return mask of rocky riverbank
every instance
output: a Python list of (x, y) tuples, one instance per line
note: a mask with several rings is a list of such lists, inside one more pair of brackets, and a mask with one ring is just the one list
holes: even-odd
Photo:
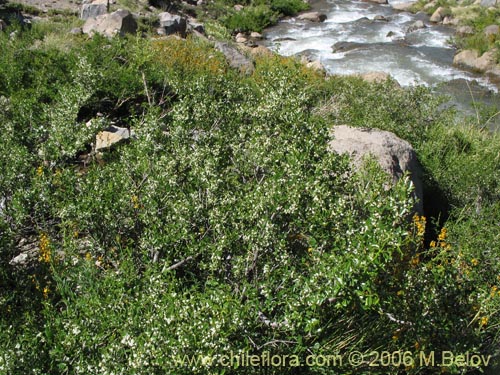
[(453, 0), (445, 2), (445, 6), (434, 0), (420, 0), (422, 1), (398, 4), (394, 9), (402, 9), (414, 12), (424, 12), (428, 14), (432, 23), (446, 25), (454, 27), (456, 31), (453, 41), (458, 50), (453, 62), (455, 65), (488, 75), (496, 82), (500, 84), (500, 3), (496, 0), (477, 0), (473, 3)]

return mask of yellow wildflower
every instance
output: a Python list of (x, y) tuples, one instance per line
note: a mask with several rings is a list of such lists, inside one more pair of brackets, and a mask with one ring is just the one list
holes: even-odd
[(49, 291), (50, 291), (48, 287), (47, 286), (43, 288), (43, 298), (46, 299), (48, 298)]
[(436, 246), (436, 240), (435, 242), (434, 240), (430, 242), (430, 246), (431, 248), (435, 248)]
[(43, 174), (43, 168), (44, 167), (40, 166), (36, 169), (36, 173), (38, 177), (41, 177)]
[(50, 239), (49, 241), (47, 234), (43, 233), (40, 235), (39, 252), (40, 250), (39, 261), (46, 263), (49, 263), (51, 260)]
[(311, 247), (310, 246), (307, 250), (307, 251), (310, 257), (311, 255), (312, 257), (313, 248)]
[(483, 327), (487, 325), (489, 320), (490, 319), (486, 316), (485, 316), (481, 318), (480, 325)]
[(417, 213), (415, 216), (414, 214), (413, 220), (416, 230), (416, 234), (421, 237), (425, 234), (426, 220), (425, 216), (419, 216)]
[(477, 266), (479, 263), (479, 261), (475, 258), (474, 257), (471, 261), (471, 263), (473, 266)]
[(418, 341), (416, 341), (414, 345), (415, 349), (418, 350), (420, 349), (420, 345)]
[(446, 239), (447, 235), (447, 230), (444, 226), (441, 230), (440, 234), (438, 236), (438, 240), (440, 241), (444, 241)]
[(90, 253), (91, 252), (87, 252), (85, 255), (85, 259), (88, 261), (90, 261), (92, 257)]
[(498, 288), (495, 284), (493, 287), (492, 285), (490, 296), (491, 294), (491, 298), (492, 297), (496, 296), (494, 295), (497, 294)]
[(139, 199), (137, 195), (133, 195), (131, 198), (131, 200), (133, 204), (134, 209), (138, 209), (140, 207), (139, 203)]
[(411, 263), (414, 266), (418, 265), (420, 262), (419, 255), (416, 255), (416, 256), (412, 258)]

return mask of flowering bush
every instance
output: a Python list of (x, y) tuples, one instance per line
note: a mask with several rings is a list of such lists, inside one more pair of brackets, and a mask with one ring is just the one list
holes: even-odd
[[(281, 58), (258, 60), (254, 75), (245, 78), (228, 69), (221, 57), (205, 44), (192, 41), (149, 42), (135, 38), (109, 41), (97, 38), (77, 50), (67, 52), (71, 62), (66, 73), (70, 83), (58, 82), (44, 102), (29, 101), (29, 110), (37, 119), (26, 133), (25, 101), (15, 96), (30, 88), (37, 96), (46, 92), (27, 80), (23, 89), (3, 85), (0, 94), (8, 104), (0, 108), (0, 187), (1, 272), (0, 307), (0, 372), (46, 374), (184, 374), (239, 373), (241, 368), (221, 368), (212, 360), (228, 353), (259, 353), (266, 350), (303, 359), (310, 354), (379, 350), (480, 350), (490, 355), (498, 341), (498, 263), (495, 185), (488, 179), (477, 181), (488, 201), (475, 216), (468, 210), (468, 221), (452, 211), (448, 222), (432, 226), (436, 218), (413, 215), (412, 186), (406, 176), (393, 186), (374, 160), (368, 159), (359, 170), (351, 169), (347, 158), (327, 151), (331, 120), (352, 119), (354, 124), (385, 124), (400, 134), (415, 137), (420, 155), (441, 187), (448, 186), (450, 174), (439, 171), (426, 149), (440, 137), (429, 137), (429, 131), (444, 135), (440, 116), (432, 111), (436, 103), (421, 89), (397, 95), (376, 84), (363, 91), (363, 83), (347, 79), (324, 80), (295, 61)], [(97, 156), (90, 147), (96, 133), (112, 121), (134, 129), (134, 138)], [(334, 368), (304, 367), (305, 374), (347, 372), (353, 370), (345, 363)], [(29, 243), (36, 256), (19, 266), (12, 261)], [(470, 186), (466, 178), (448, 197), (457, 199)], [(374, 94), (382, 96), (383, 107), (370, 114)], [(472, 236), (477, 224), (489, 229), (488, 236)], [(421, 369), (401, 366), (393, 372), (420, 373)], [(10, 43), (0, 37), (7, 56), (13, 56)], [(376, 373), (365, 363), (360, 364), (359, 373)], [(410, 104), (393, 109), (390, 103), (399, 103), (403, 96)], [(184, 356), (194, 356), (201, 361), (179, 363)], [(109, 62), (116, 70), (111, 74), (100, 69)], [(20, 79), (15, 72), (1, 71), (6, 77)], [(297, 370), (268, 369), (270, 374)], [(480, 165), (496, 166), (494, 159)], [(360, 108), (366, 94), (366, 108)], [(246, 368), (250, 374), (261, 370)]]

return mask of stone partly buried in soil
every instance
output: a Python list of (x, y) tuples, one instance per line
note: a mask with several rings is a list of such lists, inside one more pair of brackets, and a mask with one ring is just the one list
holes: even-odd
[(228, 43), (222, 42), (215, 42), (215, 49), (221, 52), (225, 57), (230, 67), (237, 69), (244, 74), (251, 74), (255, 69), (252, 61)]
[(126, 128), (118, 127), (113, 125), (108, 128), (98, 133), (96, 137), (95, 146), (95, 151), (100, 152), (106, 150), (123, 142), (129, 139), (134, 136), (134, 131)]
[(85, 34), (93, 35), (95, 33), (99, 33), (110, 38), (116, 35), (123, 35), (126, 33), (135, 33), (137, 29), (137, 23), (133, 15), (127, 10), (121, 10), (121, 9), (112, 13), (101, 15), (87, 19), (82, 29)]
[(333, 139), (329, 144), (329, 150), (339, 154), (343, 154), (347, 153), (351, 158), (352, 165), (356, 168), (361, 166), (365, 157), (371, 155), (378, 163), (383, 170), (388, 173), (394, 184), (403, 176), (405, 172), (409, 172), (411, 180), (414, 186), (414, 196), (417, 200), (414, 209), (419, 214), (423, 214), (423, 202), (422, 169), (415, 152), (411, 145), (390, 132), (377, 129), (360, 128), (343, 125), (333, 127), (332, 132)]

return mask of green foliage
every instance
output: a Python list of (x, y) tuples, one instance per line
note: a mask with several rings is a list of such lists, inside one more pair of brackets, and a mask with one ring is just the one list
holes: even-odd
[[(493, 353), (498, 344), (499, 306), (498, 191), (498, 138), (476, 128), (450, 126), (453, 116), (438, 111), (440, 102), (425, 88), (400, 89), (391, 82), (373, 85), (354, 78), (323, 78), (290, 58), (260, 58), (252, 76), (239, 76), (210, 45), (197, 39), (149, 41), (135, 37), (81, 41), (62, 49), (50, 44), (37, 48), (50, 30), (23, 32), (15, 42), (0, 34), (0, 176), (0, 373), (69, 374), (184, 374), (241, 373), (241, 368), (222, 368), (210, 360), (232, 352), (295, 354), (303, 361), (309, 354), (382, 350), (448, 350)], [(430, 231), (432, 218), (412, 216), (411, 186), (407, 177), (392, 185), (374, 160), (367, 159), (361, 169), (351, 170), (347, 158), (327, 151), (332, 123), (385, 128), (412, 142), (424, 167), (426, 179), (434, 181), (452, 205), (444, 230)], [(133, 139), (99, 155), (90, 150), (96, 134), (112, 122), (135, 130)], [(334, 368), (303, 367), (308, 374), (347, 373), (353, 370), (345, 363)], [(15, 266), (11, 260), (28, 246), (32, 255), (26, 266)], [(377, 372), (362, 364), (358, 373), (387, 374), (385, 367)], [(411, 374), (421, 373), (421, 367), (393, 369)], [(293, 368), (269, 369), (269, 373), (295, 373)], [(185, 356), (195, 356), (196, 362), (181, 364)], [(246, 373), (259, 373), (260, 369), (244, 368)], [(430, 373), (439, 373), (441, 368), (428, 368)]]
[(308, 4), (301, 0), (272, 0), (270, 6), (273, 11), (277, 12), (282, 15), (287, 16), (292, 16), (296, 14), (309, 8)]
[(226, 27), (234, 32), (249, 32), (254, 31), (259, 32), (269, 25), (274, 24), (277, 20), (278, 14), (272, 10), (266, 5), (259, 5), (255, 6), (249, 6), (238, 12), (234, 12), (228, 16), (222, 21), (225, 27)]

